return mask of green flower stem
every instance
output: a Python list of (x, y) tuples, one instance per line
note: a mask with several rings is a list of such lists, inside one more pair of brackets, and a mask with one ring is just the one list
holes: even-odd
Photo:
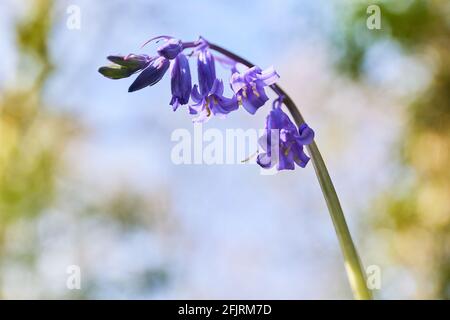
[[(347, 274), (355, 299), (367, 300), (372, 299), (372, 293), (367, 287), (365, 275), (362, 264), (354, 244), (349, 230), (335, 189), (323, 159), (315, 141), (307, 147), (308, 151), (312, 161), (313, 166), (325, 199), (340, 244), (344, 259)], [(284, 103), (289, 110), (298, 127), (305, 122), (299, 110), (289, 96), (277, 84), (271, 87), (278, 94), (284, 96)]]
[(366, 281), (362, 265), (355, 247), (344, 216), (339, 200), (325, 164), (315, 142), (307, 147), (318, 179), (328, 207), (343, 254), (348, 278), (355, 298), (358, 299), (367, 300), (372, 299), (371, 291), (367, 288)]
[[(363, 299), (365, 300), (372, 299), (372, 294), (366, 284), (366, 280), (364, 271), (349, 230), (337, 195), (334, 186), (322, 157), (314, 140), (313, 143), (307, 146), (316, 174), (330, 213), (343, 255), (347, 274), (355, 299)], [(305, 122), (299, 110), (290, 97), (286, 94), (282, 88), (276, 84), (271, 86), (274, 92), (283, 97), (283, 102), (289, 110), (298, 127)], [(214, 44), (210, 44), (210, 48), (232, 59), (249, 67), (255, 66), (253, 64), (237, 55), (221, 47)]]

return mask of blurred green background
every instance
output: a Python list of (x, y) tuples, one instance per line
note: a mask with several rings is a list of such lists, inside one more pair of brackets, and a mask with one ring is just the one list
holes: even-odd
[[(365, 75), (364, 61), (371, 46), (378, 42), (390, 41), (396, 44), (404, 55), (412, 56), (423, 61), (430, 73), (428, 82), (416, 96), (406, 96), (402, 101), (405, 107), (404, 120), (406, 124), (399, 136), (393, 154), (402, 166), (396, 174), (395, 183), (374, 198), (374, 204), (369, 216), (369, 222), (377, 240), (373, 244), (372, 250), (385, 249), (386, 258), (409, 270), (416, 281), (416, 298), (448, 299), (450, 295), (450, 174), (449, 166), (450, 134), (449, 120), (450, 108), (450, 5), (444, 1), (386, 1), (372, 2), (368, 1), (353, 8), (345, 13), (343, 32), (336, 36), (338, 46), (342, 51), (342, 56), (338, 58), (338, 67), (352, 77), (360, 80)], [(383, 32), (371, 32), (367, 29), (363, 32), (357, 26), (365, 23), (364, 12), (369, 4), (379, 4), (381, 9)], [(411, 76), (408, 72), (402, 75), (406, 78)]]
[[(0, 298), (350, 298), (338, 247), (310, 166), (305, 173), (285, 174), (263, 180), (253, 167), (182, 168), (163, 164), (170, 161), (170, 131), (182, 126), (191, 128), (189, 117), (180, 111), (174, 116), (166, 105), (169, 97), (167, 83), (145, 90), (136, 99), (126, 93), (127, 83), (112, 83), (96, 75), (96, 68), (109, 53), (133, 51), (150, 36), (169, 33), (194, 39), (200, 33), (256, 62), (274, 65), (282, 76), (282, 85), (291, 93), (315, 129), (341, 198), (364, 263), (382, 267), (382, 286), (375, 293), (376, 298), (427, 299), (448, 299), (450, 295), (450, 125), (450, 3), (446, 1), (287, 1), (284, 5), (271, 1), (259, 1), (234, 11), (239, 2), (201, 2), (195, 5), (149, 1), (99, 1), (96, 5), (85, 1), (28, 0), (19, 5), (10, 1), (0, 3), (3, 58), (0, 81)], [(82, 271), (82, 290), (66, 289), (66, 266), (79, 265)], [(366, 26), (368, 5), (377, 3), (381, 10), (381, 30), (369, 30)], [(67, 7), (75, 4), (81, 9), (82, 25), (79, 31), (66, 28)], [(210, 126), (261, 126), (264, 113), (256, 121), (243, 115)], [(227, 200), (218, 200), (221, 192), (228, 192)], [(251, 17), (256, 22), (240, 28)], [(204, 196), (211, 184), (219, 185)], [(293, 190), (280, 193), (288, 184)], [(235, 185), (239, 178), (244, 186)]]

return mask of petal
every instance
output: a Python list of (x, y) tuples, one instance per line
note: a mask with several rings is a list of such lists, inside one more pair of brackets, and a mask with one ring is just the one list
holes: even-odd
[(198, 78), (200, 93), (205, 96), (209, 93), (211, 89), (216, 78), (215, 67), (214, 59), (211, 53), (208, 49), (203, 49), (205, 50), (200, 50), (198, 57), (197, 63), (198, 69)]
[(224, 87), (222, 80), (216, 79), (215, 78), (212, 86), (210, 92), (211, 95), (221, 96), (223, 95)]
[(253, 66), (245, 71), (243, 74), (243, 76), (246, 82), (250, 83), (258, 79), (259, 74), (261, 73), (261, 69), (257, 66)]
[(292, 148), (292, 152), (294, 157), (294, 160), (296, 164), (303, 168), (305, 167), (310, 159), (305, 153), (303, 149), (303, 146), (299, 144), (295, 144)]
[(173, 96), (169, 104), (172, 105), (173, 109), (173, 111), (176, 111), (180, 105), (179, 98), (174, 96)]
[(283, 128), (281, 129), (280, 130), (280, 141), (285, 142), (283, 143), (288, 143), (290, 139), (291, 141), (292, 139), (292, 135), (290, 130)]
[(285, 151), (282, 150), (285, 148), (280, 148), (280, 158), (277, 166), (277, 170), (294, 170), (295, 168), (293, 153), (290, 150), (286, 155)]
[(267, 125), (269, 129), (281, 129), (285, 127), (287, 115), (283, 112), (281, 108), (275, 108), (274, 110), (273, 108), (269, 114), (267, 121)]
[(197, 85), (194, 85), (191, 92), (191, 97), (193, 101), (197, 103), (201, 102), (204, 98), (200, 93)]
[(258, 107), (253, 104), (252, 102), (247, 99), (243, 99), (242, 102), (242, 104), (245, 110), (251, 114), (255, 114), (258, 108)]
[(246, 86), (246, 83), (241, 75), (237, 72), (233, 73), (230, 79), (230, 82), (232, 90), (236, 93), (238, 93), (240, 90)]
[(200, 99), (200, 100), (193, 104), (190, 104), (189, 107), (189, 113), (192, 114), (198, 114), (202, 112), (205, 108), (206, 100), (203, 98)]
[(189, 64), (188, 60), (184, 54), (179, 54), (176, 58), (173, 64), (171, 75), (171, 87), (172, 95), (179, 98), (178, 100), (180, 104), (184, 105), (188, 103), (192, 88), (191, 76), (190, 71)]
[(297, 138), (298, 143), (302, 144), (303, 145), (307, 145), (311, 144), (314, 138), (315, 134), (313, 130), (305, 123), (301, 125), (299, 129), (299, 138)]
[(268, 168), (272, 168), (275, 164), (272, 160), (272, 158), (266, 153), (261, 153), (259, 154), (258, 154), (256, 162), (263, 168), (270, 169)]
[(297, 128), (293, 122), (292, 122), (287, 114), (283, 112), (281, 108), (274, 108), (270, 114), (271, 118), (271, 122), (272, 128), (279, 129), (285, 129), (295, 133), (297, 132)]
[(265, 85), (269, 86), (270, 85), (274, 84), (280, 77), (273, 67), (270, 67), (261, 72), (261, 73), (258, 77), (258, 79), (263, 81)]
[(196, 123), (202, 123), (208, 121), (210, 117), (210, 112), (205, 108), (200, 112), (199, 112), (197, 117), (193, 118), (192, 121)]
[(213, 97), (210, 101), (212, 100), (211, 109), (214, 115), (219, 114), (227, 114), (238, 109), (239, 106), (236, 99), (234, 97), (232, 98), (221, 97), (213, 96)]
[(268, 151), (268, 149), (270, 154), (270, 144), (271, 146), (270, 139), (270, 133), (267, 133), (267, 130), (260, 138), (259, 136), (258, 142), (259, 146), (265, 151)]
[(269, 99), (266, 94), (263, 88), (262, 87), (258, 89), (259, 88), (255, 87), (253, 88), (255, 89), (249, 88), (246, 89), (246, 96), (248, 97), (243, 99), (243, 107), (251, 114), (255, 114), (257, 110), (265, 104)]
[(128, 91), (131, 92), (142, 89), (142, 88), (153, 85), (162, 79), (168, 68), (170, 64), (169, 60), (161, 57), (152, 62), (147, 68), (143, 70), (131, 85)]
[(194, 108), (193, 107), (191, 104), (189, 107), (189, 114), (198, 114), (199, 112)]

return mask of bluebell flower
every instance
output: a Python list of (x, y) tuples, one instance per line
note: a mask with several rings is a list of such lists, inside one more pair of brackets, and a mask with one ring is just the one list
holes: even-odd
[(314, 131), (306, 124), (302, 124), (298, 130), (296, 126), (290, 119), (287, 114), (283, 112), (279, 103), (275, 101), (276, 104), (267, 117), (266, 120), (265, 134), (260, 139), (260, 144), (265, 152), (259, 154), (257, 158), (257, 163), (264, 168), (270, 168), (277, 164), (277, 170), (293, 170), (296, 164), (301, 167), (305, 167), (310, 158), (303, 152), (303, 146), (310, 144), (314, 138)]
[(189, 63), (187, 58), (184, 54), (180, 53), (175, 59), (172, 66), (171, 77), (171, 84), (172, 98), (169, 105), (172, 105), (174, 111), (177, 110), (178, 106), (187, 104), (189, 102), (192, 86), (190, 70)]
[(198, 86), (194, 85), (191, 95), (192, 100), (196, 103), (191, 105), (189, 109), (191, 114), (195, 114), (199, 116), (193, 121), (202, 122), (206, 120), (211, 114), (221, 116), (223, 116), (233, 111), (238, 109), (238, 104), (234, 95), (232, 98), (227, 98), (223, 96), (224, 87), (222, 80), (215, 79), (213, 84), (211, 88), (208, 93), (204, 95), (198, 90)]
[(183, 49), (183, 46), (181, 41), (177, 39), (173, 38), (169, 38), (159, 47), (157, 49), (158, 54), (168, 59), (174, 59), (180, 54)]
[(197, 51), (198, 51), (198, 58), (197, 62), (198, 74), (198, 78), (200, 93), (204, 96), (208, 94), (213, 86), (216, 79), (215, 62), (214, 58), (206, 42), (205, 42), (200, 45)]
[(152, 60), (149, 64), (139, 75), (131, 85), (127, 91), (132, 92), (139, 90), (148, 86), (151, 86), (155, 84), (160, 81), (168, 69), (170, 64), (169, 60), (163, 57), (159, 57)]
[(231, 80), (231, 86), (236, 95), (238, 101), (249, 113), (253, 114), (269, 100), (265, 92), (264, 87), (272, 85), (279, 79), (279, 75), (277, 73), (272, 67), (264, 70), (256, 66), (253, 67), (248, 69), (242, 73), (239, 73), (236, 69), (232, 75)]
[(139, 55), (131, 54), (126, 56), (122, 56), (116, 55), (108, 56), (107, 59), (114, 63), (113, 65), (101, 67), (98, 71), (103, 75), (111, 79), (120, 79), (125, 78), (130, 76), (136, 72), (141, 70), (147, 67), (153, 58), (146, 55)]

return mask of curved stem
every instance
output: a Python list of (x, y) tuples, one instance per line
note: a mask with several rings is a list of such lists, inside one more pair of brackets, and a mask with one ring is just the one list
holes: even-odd
[[(315, 171), (330, 213), (343, 255), (348, 278), (355, 298), (358, 299), (372, 299), (371, 291), (367, 288), (366, 281), (362, 265), (355, 247), (350, 233), (337, 195), (333, 184), (323, 159), (314, 140), (310, 145), (307, 146)], [(300, 126), (305, 122), (303, 117), (293, 101), (286, 93), (283, 89), (276, 84), (270, 86), (273, 91), (280, 96), (283, 96), (283, 102), (288, 109), (297, 125)], [(255, 66), (251, 62), (221, 47), (210, 43), (210, 48), (248, 67)]]

